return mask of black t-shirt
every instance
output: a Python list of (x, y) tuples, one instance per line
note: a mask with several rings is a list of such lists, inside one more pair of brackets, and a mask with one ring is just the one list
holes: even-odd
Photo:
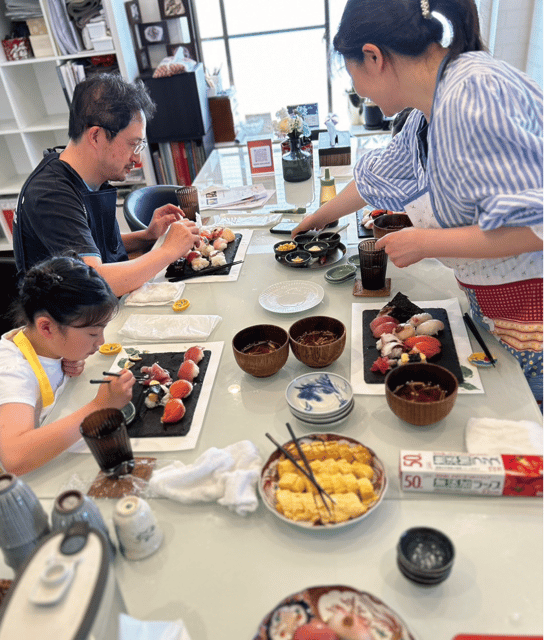
[(81, 256), (97, 256), (105, 263), (119, 262), (128, 259), (116, 218), (116, 189), (106, 183), (96, 192), (90, 191), (78, 174), (67, 164), (59, 159), (59, 153), (50, 152), (42, 161), (27, 180), (20, 194), (14, 221), (14, 250), (18, 273), (22, 274), (37, 262), (70, 249), (74, 250)]

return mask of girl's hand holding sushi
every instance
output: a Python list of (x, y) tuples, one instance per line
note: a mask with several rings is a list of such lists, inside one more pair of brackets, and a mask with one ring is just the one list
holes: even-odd
[(99, 409), (106, 408), (115, 408), (120, 409), (127, 405), (130, 401), (132, 397), (132, 388), (135, 382), (135, 376), (127, 369), (122, 369), (119, 377), (111, 377), (105, 376), (104, 380), (110, 380), (110, 382), (101, 384), (94, 401)]
[(83, 360), (75, 361), (71, 361), (64, 359), (62, 361), (62, 369), (64, 373), (70, 377), (76, 377), (80, 375), (83, 371), (85, 366), (85, 361)]
[(178, 207), (173, 204), (169, 203), (156, 209), (146, 231), (146, 235), (148, 240), (152, 241), (156, 240), (165, 233), (171, 224), (184, 219), (183, 211)]

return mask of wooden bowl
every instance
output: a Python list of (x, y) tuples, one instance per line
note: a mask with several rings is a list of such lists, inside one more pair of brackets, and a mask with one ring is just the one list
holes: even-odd
[[(314, 368), (322, 368), (329, 365), (339, 358), (344, 350), (346, 341), (346, 327), (342, 322), (334, 318), (323, 316), (311, 316), (299, 320), (292, 325), (289, 330), (289, 339), (292, 351), (296, 358), (307, 366)], [(315, 346), (305, 345), (299, 342), (300, 338), (306, 333), (314, 331), (323, 331), (328, 330), (334, 333), (338, 337), (335, 341), (328, 344)]]
[(375, 238), (380, 238), (389, 233), (392, 232), (398, 231), (404, 228), (413, 226), (408, 215), (403, 213), (395, 213), (391, 214), (384, 214), (375, 219), (373, 225), (373, 233)]
[[(278, 326), (261, 324), (248, 327), (240, 331), (233, 337), (232, 344), (235, 359), (240, 368), (247, 373), (255, 377), (268, 377), (276, 373), (284, 366), (289, 354), (289, 337), (287, 331)], [(258, 354), (244, 353), (244, 348), (268, 340), (281, 345), (278, 349), (269, 353)]]
[[(455, 403), (458, 390), (458, 380), (450, 371), (441, 366), (426, 362), (428, 363), (412, 363), (398, 366), (387, 374), (385, 381), (386, 400), (390, 408), (395, 415), (408, 423), (418, 426), (426, 426), (440, 421), (450, 413)], [(394, 390), (410, 381), (437, 384), (447, 393), (444, 399), (430, 402), (416, 402), (395, 395)]]

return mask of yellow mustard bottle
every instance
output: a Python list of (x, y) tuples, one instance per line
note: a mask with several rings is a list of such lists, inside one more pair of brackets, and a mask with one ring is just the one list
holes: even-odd
[(331, 200), (336, 196), (336, 192), (335, 179), (330, 174), (330, 169), (325, 167), (325, 173), (324, 177), (320, 178), (320, 206)]

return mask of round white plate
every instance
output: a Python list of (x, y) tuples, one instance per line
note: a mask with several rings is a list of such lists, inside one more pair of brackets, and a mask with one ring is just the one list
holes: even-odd
[(264, 309), (278, 313), (293, 313), (310, 309), (316, 306), (323, 300), (324, 294), (324, 289), (319, 285), (311, 282), (303, 281), (290, 281), (286, 282), (279, 282), (267, 288), (259, 297), (259, 302)]
[(302, 415), (310, 416), (315, 415), (319, 417), (333, 417), (347, 406), (353, 398), (353, 392), (350, 382), (341, 376), (330, 372), (312, 372), (297, 377), (290, 382), (286, 390), (286, 400), (289, 406), (293, 408)]

